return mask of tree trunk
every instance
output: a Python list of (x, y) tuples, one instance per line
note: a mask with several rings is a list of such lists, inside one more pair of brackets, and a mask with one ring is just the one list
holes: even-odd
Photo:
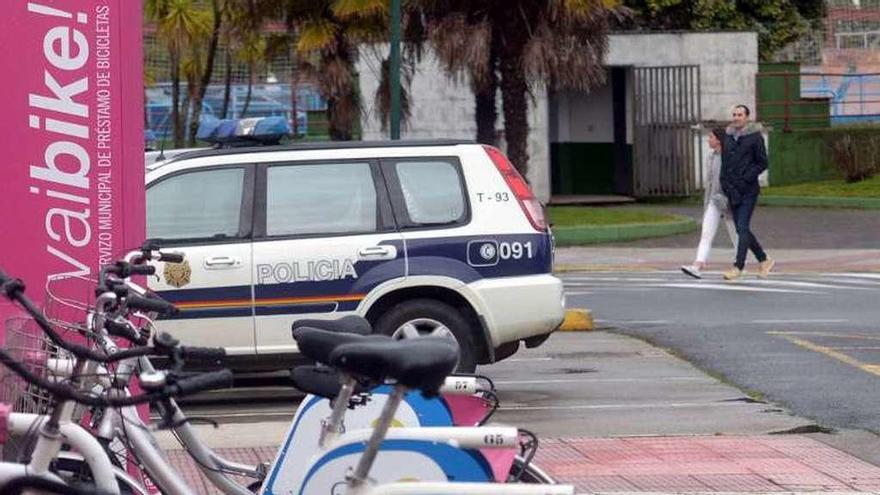
[(228, 46), (225, 49), (225, 59), (226, 69), (224, 79), (224, 89), (223, 104), (220, 118), (224, 119), (228, 118), (229, 106), (231, 97), (232, 75), (232, 58), (231, 51)]
[(290, 49), (289, 53), (290, 65), (290, 81), (291, 121), (292, 135), (292, 139), (296, 140), (299, 136), (298, 109), (298, 99), (297, 95), (298, 81), (298, 63), (294, 40), (296, 39), (296, 31), (291, 17), (287, 17), (287, 32), (290, 42)]
[(525, 179), (528, 170), (528, 155), (527, 148), (529, 131), (528, 116), (528, 89), (522, 65), (521, 51), (511, 50), (510, 52), (503, 54), (500, 63), (501, 87), (504, 122), (504, 136), (506, 141), (508, 157)]
[(249, 61), (248, 68), (248, 83), (245, 101), (241, 114), (237, 118), (245, 118), (249, 109), (252, 97), (252, 91), (254, 83), (255, 77), (254, 63)]
[(179, 148), (183, 146), (183, 130), (180, 124), (180, 62), (178, 54), (171, 50), (170, 57), (170, 67), (172, 86), (171, 127), (172, 125), (174, 147)]
[(475, 115), (477, 130), (476, 140), (480, 143), (495, 146), (497, 142), (496, 126), (498, 114), (497, 105), (498, 74), (497, 70), (499, 54), (498, 49), (499, 43), (497, 31), (493, 28), (488, 67), (486, 78), (479, 87), (475, 87)]
[[(193, 101), (195, 97), (197, 82), (197, 76), (192, 72), (188, 72), (186, 79), (187, 88), (181, 108), (181, 118), (180, 127), (181, 131), (182, 147), (188, 142), (188, 125), (191, 121), (193, 110)], [(193, 45), (192, 54), (193, 60), (197, 60), (198, 53)]]
[(496, 87), (491, 87), (479, 92), (475, 94), (475, 116), (477, 129), (476, 138), (477, 142), (493, 146), (496, 146), (496, 129), (495, 127), (497, 119), (496, 98)]
[(216, 54), (221, 30), (222, 20), (222, 14), (218, 0), (211, 0), (214, 19), (213, 25), (213, 29), (209, 43), (207, 57), (204, 71), (202, 72), (198, 87), (194, 93), (192, 119), (190, 123), (189, 134), (189, 146), (195, 146), (196, 142), (196, 136), (199, 127), (202, 108), (202, 103), (208, 87), (213, 76)]
[(475, 115), (477, 130), (476, 140), (480, 143), (494, 146), (497, 144), (496, 133), (496, 124), (498, 115), (497, 106), (497, 91), (498, 85), (497, 74), (493, 69), (488, 83), (475, 93)]
[(324, 87), (332, 87), (327, 99), (328, 107), (329, 133), (331, 140), (338, 140), (347, 141), (353, 139), (353, 133), (355, 125), (354, 119), (359, 117), (358, 108), (358, 90), (355, 86), (354, 69), (354, 59), (353, 48), (342, 38), (338, 36), (336, 54), (327, 56), (335, 57), (346, 67), (347, 79), (336, 86), (327, 83)]

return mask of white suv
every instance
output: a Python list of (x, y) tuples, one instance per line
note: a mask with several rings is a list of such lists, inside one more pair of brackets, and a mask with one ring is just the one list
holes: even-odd
[(151, 166), (147, 174), (147, 234), (167, 249), (185, 253), (185, 264), (163, 264), (150, 286), (182, 310), (159, 325), (187, 344), (224, 346), (232, 366), (242, 369), (285, 369), (297, 349), (291, 337), (291, 322), (301, 318), (336, 318), (355, 313), (372, 323), (374, 331), (406, 338), (432, 333), (455, 337), (461, 348), (460, 371), (508, 357), (524, 342), (529, 348), (541, 344), (564, 319), (564, 295), (561, 281), (552, 274), (552, 238), (537, 198), (504, 155), (497, 148), (452, 141), (400, 142), (358, 142), (193, 151)]

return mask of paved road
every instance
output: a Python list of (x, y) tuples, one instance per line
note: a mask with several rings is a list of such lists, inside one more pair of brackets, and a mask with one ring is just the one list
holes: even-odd
[[(540, 348), (523, 350), (512, 358), (477, 370), (494, 380), (502, 406), (492, 420), (531, 430), (543, 437), (658, 435), (710, 435), (719, 433), (748, 434), (784, 431), (810, 424), (808, 420), (795, 417), (776, 407), (752, 401), (741, 391), (699, 371), (689, 364), (639, 340), (616, 334), (598, 331), (579, 333), (556, 333)], [(280, 443), (298, 402), (297, 394), (289, 389), (265, 386), (212, 395), (212, 400), (195, 405), (191, 400), (185, 408), (191, 416), (208, 417), (221, 423), (224, 435), (214, 435), (207, 426), (196, 425), (206, 431), (205, 437), (221, 446), (229, 446), (229, 439), (242, 446), (266, 446)], [(167, 438), (169, 448), (175, 446), (173, 439)]]
[(601, 326), (612, 327), (673, 350), (701, 368), (722, 376), (739, 386), (788, 407), (796, 414), (811, 418), (826, 426), (860, 428), (880, 433), (880, 274), (776, 275), (768, 280), (749, 279), (736, 284), (724, 283), (718, 273), (699, 282), (676, 272), (642, 272), (638, 273), (570, 273), (564, 275), (570, 307), (589, 307)]

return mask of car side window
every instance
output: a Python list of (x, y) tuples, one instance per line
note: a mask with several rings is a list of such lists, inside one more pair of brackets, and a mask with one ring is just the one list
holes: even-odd
[(394, 170), (397, 177), (408, 217), (412, 226), (418, 226), (452, 224), (462, 221), (466, 215), (466, 204), (461, 175), (455, 164), (448, 161), (417, 160), (419, 161), (399, 161), (394, 164)]
[(187, 172), (164, 179), (148, 188), (146, 194), (147, 224), (147, 237), (168, 240), (197, 239), (214, 239), (239, 236), (241, 229), (241, 214), (245, 172), (244, 168), (225, 168)]
[(353, 162), (270, 166), (267, 171), (266, 214), (266, 236), (369, 233), (377, 231), (379, 226), (376, 188), (370, 164), (366, 162)]

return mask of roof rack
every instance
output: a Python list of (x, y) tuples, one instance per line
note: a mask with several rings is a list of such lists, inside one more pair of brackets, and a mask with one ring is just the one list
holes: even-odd
[(476, 144), (474, 140), (450, 139), (425, 139), (421, 140), (408, 140), (394, 141), (388, 140), (366, 141), (332, 141), (263, 146), (256, 146), (225, 148), (210, 148), (182, 153), (174, 156), (163, 163), (166, 164), (186, 159), (216, 156), (222, 156), (282, 151), (300, 151), (336, 149), (371, 148), (391, 148), (437, 146), (447, 146), (469, 144)]

